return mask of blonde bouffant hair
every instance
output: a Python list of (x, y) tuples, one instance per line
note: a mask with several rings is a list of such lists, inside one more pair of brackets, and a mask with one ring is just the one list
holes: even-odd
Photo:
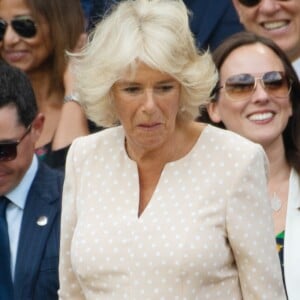
[(100, 126), (109, 127), (120, 124), (114, 109), (111, 89), (116, 82), (121, 79), (125, 71), (134, 70), (138, 62), (142, 62), (152, 68), (169, 74), (181, 84), (180, 108), (177, 116), (187, 119), (193, 119), (199, 114), (199, 105), (209, 100), (211, 92), (217, 80), (217, 73), (209, 52), (200, 52), (197, 48), (192, 34), (189, 27), (189, 15), (186, 7), (181, 0), (127, 0), (119, 3), (98, 23), (89, 38), (87, 45), (80, 53), (75, 55), (76, 67), (76, 84), (81, 102), (89, 118)]

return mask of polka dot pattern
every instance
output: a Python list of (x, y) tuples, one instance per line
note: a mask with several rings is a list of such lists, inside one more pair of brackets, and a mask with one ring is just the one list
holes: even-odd
[(208, 126), (203, 132), (190, 153), (182, 159), (166, 164), (152, 198), (142, 215), (138, 219), (139, 191), (137, 167), (134, 161), (129, 159), (124, 148), (124, 134), (121, 127), (113, 128), (75, 141), (72, 146), (68, 155), (63, 200), (60, 271), (61, 288), (59, 292), (60, 299), (146, 299), (210, 299), (214, 300), (255, 299), (285, 299), (282, 284), (278, 257), (276, 251), (271, 216), (266, 187), (266, 161), (262, 148), (232, 133)]

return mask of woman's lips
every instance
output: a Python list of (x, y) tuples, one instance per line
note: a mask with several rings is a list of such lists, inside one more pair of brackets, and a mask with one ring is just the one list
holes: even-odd
[(144, 129), (149, 129), (147, 130), (155, 129), (161, 125), (161, 123), (142, 123), (144, 124), (139, 124), (139, 128), (140, 127)]
[(21, 60), (25, 57), (27, 52), (25, 51), (10, 51), (8, 52), (8, 51), (3, 53), (5, 54), (3, 55), (5, 59), (6, 60), (13, 63), (13, 62), (17, 62)]

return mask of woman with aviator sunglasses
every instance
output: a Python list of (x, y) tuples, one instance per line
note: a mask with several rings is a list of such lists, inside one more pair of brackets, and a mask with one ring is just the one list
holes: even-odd
[(213, 54), (214, 61), (219, 71), (219, 81), (212, 101), (206, 106), (201, 108), (202, 114), (198, 120), (211, 123), (222, 128), (226, 128), (242, 135), (253, 141), (262, 145), (268, 157), (270, 165), (269, 181), (268, 185), (271, 205), (273, 214), (274, 226), (279, 255), (287, 293), (290, 300), (300, 299), (300, 287), (298, 282), (300, 277), (300, 239), (299, 235), (300, 221), (300, 95), (300, 86), (296, 74), (284, 52), (273, 42), (266, 38), (257, 36), (252, 33), (243, 32), (233, 35), (222, 43)]
[[(86, 121), (80, 113), (80, 120), (76, 119), (78, 115), (73, 115), (73, 123), (66, 128), (71, 132), (69, 136), (57, 143), (53, 143), (61, 133), (58, 129), (65, 107), (63, 100), (65, 95), (70, 94), (72, 90), (72, 83), (66, 75), (68, 71), (68, 63), (65, 51), (73, 51), (81, 41), (84, 34), (84, 17), (79, 0), (70, 0), (66, 1), (56, 0), (47, 1), (37, 0), (0, 0), (0, 57), (9, 64), (22, 69), (30, 78), (36, 97), (39, 109), (45, 116), (45, 122), (43, 131), (37, 143), (37, 154), (50, 165), (56, 167), (64, 167), (66, 148), (77, 135), (88, 133)], [(73, 134), (77, 128), (84, 129), (79, 133)]]

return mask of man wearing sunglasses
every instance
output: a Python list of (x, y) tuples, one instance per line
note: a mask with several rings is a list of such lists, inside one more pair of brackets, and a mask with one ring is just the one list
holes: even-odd
[(0, 62), (0, 237), (0, 299), (7, 300), (35, 299), (52, 300), (58, 299), (57, 293), (58, 287), (58, 264), (59, 242), (60, 211), (63, 176), (60, 172), (49, 168), (37, 159), (34, 153), (35, 145), (43, 126), (44, 118), (42, 114), (38, 113), (34, 94), (29, 80), (23, 72), (11, 66)]
[(281, 48), (285, 51), (293, 65), (299, 77), (300, 77), (300, 0), (232, 0), (242, 23), (246, 30), (271, 39)]

